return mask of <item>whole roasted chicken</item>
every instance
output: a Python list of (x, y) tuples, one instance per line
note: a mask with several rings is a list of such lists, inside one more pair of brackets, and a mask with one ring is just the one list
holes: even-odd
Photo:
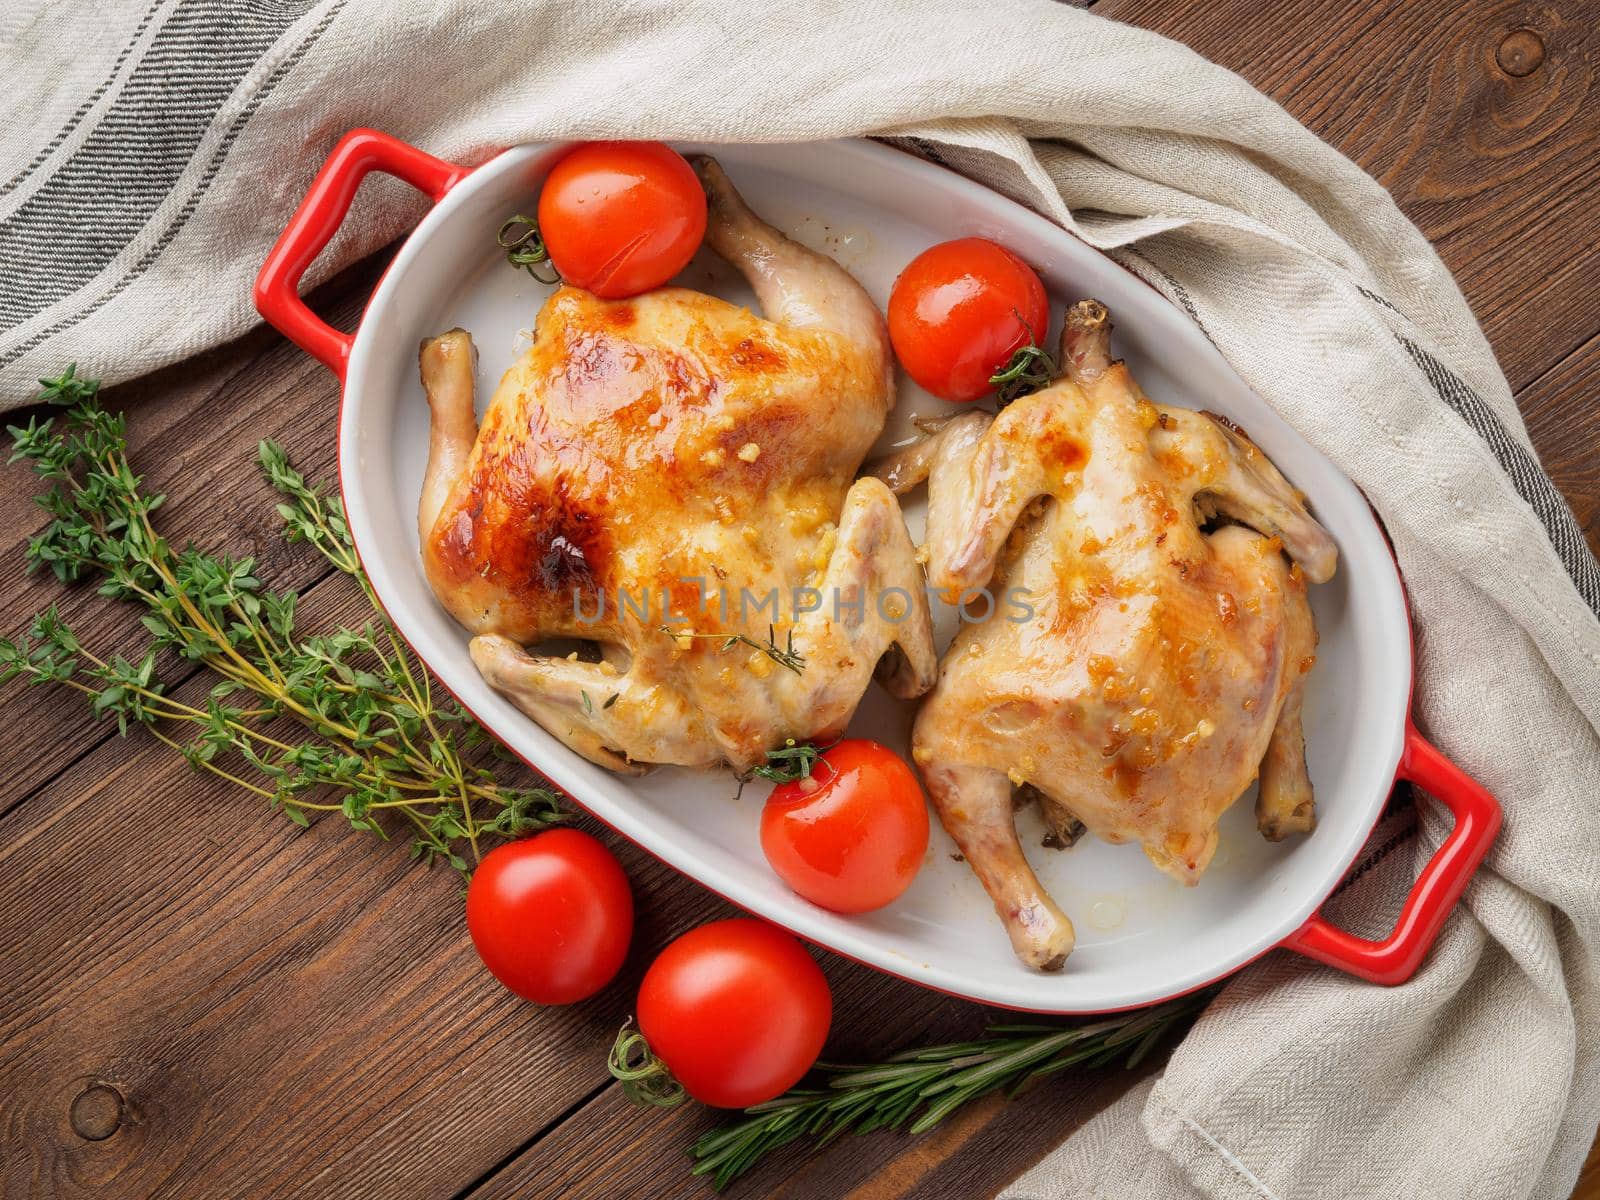
[[(858, 283), (838, 264), (793, 242), (753, 216), (713, 160), (696, 164), (709, 199), (708, 243), (747, 278), (766, 317), (695, 291), (669, 287), (617, 302), (564, 286), (544, 303), (531, 347), (503, 377), (478, 427), (473, 404), (474, 350), (468, 333), (455, 329), (423, 343), (419, 364), (432, 415), (430, 454), (419, 509), (423, 565), (436, 597), (473, 636), (470, 654), (486, 680), (557, 738), (591, 761), (624, 772), (653, 763), (750, 768), (787, 740), (826, 737), (844, 729), (873, 673), (898, 697), (918, 696), (932, 685), (937, 667), (919, 565), (894, 495), (877, 479), (854, 477), (894, 401), (885, 321)], [(576, 638), (589, 653), (542, 654), (539, 642)]]
[(1152, 403), (1109, 352), (1109, 320), (1104, 306), (1087, 300), (1070, 311), (1061, 343), (1062, 378), (991, 416), (968, 413), (877, 469), (900, 492), (929, 477), (928, 580), (953, 600), (979, 587), (1012, 600), (990, 619), (963, 625), (941, 664), (941, 678), (915, 720), (914, 754), (944, 825), (986, 888), (1022, 962), (1041, 970), (1059, 969), (1074, 945), (1073, 925), (1044, 891), (1024, 856), (1013, 821), (1013, 794), (1038, 801), (1055, 833), (1069, 841), (1085, 829), (1111, 842), (1137, 841), (1155, 865), (1186, 884), (1195, 884), (1216, 851), (1218, 818), (1259, 775), (1258, 826), (1269, 840), (1312, 829), (1315, 811), (1302, 740), (1301, 696), (1317, 642), (1305, 588), (1333, 574), (1337, 550), (1291, 486), (1244, 434), (1221, 417)]

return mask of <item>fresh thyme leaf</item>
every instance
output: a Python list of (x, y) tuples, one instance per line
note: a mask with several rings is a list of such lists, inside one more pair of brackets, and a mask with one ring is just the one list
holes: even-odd
[(980, 1040), (910, 1049), (876, 1064), (844, 1065), (819, 1063), (814, 1071), (822, 1078), (813, 1086), (795, 1089), (771, 1101), (747, 1108), (743, 1117), (728, 1122), (699, 1139), (692, 1149), (696, 1175), (710, 1175), (718, 1191), (774, 1150), (804, 1137), (820, 1147), (846, 1134), (885, 1129), (922, 1133), (968, 1102), (998, 1090), (1010, 1096), (1035, 1079), (1076, 1064), (1103, 1065), (1120, 1059), (1131, 1068), (1167, 1033), (1198, 1013), (1217, 992), (1212, 988), (1151, 1008), (1075, 1025), (992, 1025)]
[(658, 630), (672, 638), (722, 639), (721, 652), (725, 652), (740, 644), (745, 645), (762, 653), (773, 661), (797, 674), (803, 674), (807, 661), (795, 650), (793, 631), (788, 630), (785, 646), (781, 647), (776, 643), (774, 627), (769, 624), (769, 636), (767, 642), (760, 642), (741, 633), (728, 634), (718, 633), (698, 633), (661, 625)]
[[(558, 796), (546, 787), (507, 787), (470, 755), (492, 753), (496, 744), (447, 697), (437, 697), (426, 670), (387, 620), (359, 563), (339, 499), (307, 483), (277, 444), (262, 442), (257, 455), (264, 474), (284, 499), (277, 507), (288, 541), (308, 543), (361, 589), (375, 617), (360, 627), (312, 637), (296, 627), (296, 593), (270, 591), (256, 575), (254, 561), (170, 545), (151, 522), (164, 497), (147, 494), (128, 461), (124, 419), (99, 407), (97, 381), (81, 379), (71, 366), (59, 377), (43, 381), (36, 399), (65, 409), (61, 415), (11, 428), (14, 461), (27, 461), (51, 489), (38, 500), (52, 520), (28, 545), (29, 568), (47, 567), (63, 583), (95, 576), (100, 594), (139, 606), (146, 645), (134, 652), (100, 655), (82, 646), (53, 606), (36, 618), (24, 636), (0, 640), (0, 680), (65, 686), (84, 694), (94, 713), (115, 721), (123, 734), (138, 725), (183, 755), (190, 764), (261, 797), (299, 826), (328, 813), (387, 838), (390, 819), (406, 821), (414, 834), (412, 856), (429, 864), (440, 859), (467, 875), (485, 837), (516, 838), (567, 818)], [(157, 670), (162, 654), (203, 665), (219, 677), (201, 706), (171, 696)], [(299, 738), (270, 724), (283, 716), (299, 724)]]
[(586, 714), (592, 715), (594, 711), (593, 703), (586, 691), (580, 689), (580, 695), (583, 708)]
[(1028, 342), (1015, 351), (1006, 365), (989, 378), (989, 384), (996, 389), (997, 396), (1002, 407), (1021, 397), (1050, 384), (1056, 376), (1057, 365), (1053, 357), (1039, 346), (1037, 337), (1030, 323), (1014, 309), (1015, 314), (1028, 334)]
[(1007, 403), (1048, 385), (1055, 376), (1056, 368), (1053, 357), (1039, 347), (1031, 344), (1017, 349), (1007, 365), (989, 379), (989, 383), (994, 387), (1001, 402)]
[[(506, 251), (507, 263), (526, 270), (536, 281), (551, 285), (561, 283), (561, 277), (552, 263), (537, 221), (533, 218), (518, 214), (503, 223), (497, 235), (497, 244)], [(548, 274), (541, 274), (539, 267), (544, 267)]]
[(751, 775), (780, 784), (799, 781), (811, 777), (824, 752), (838, 741), (821, 748), (810, 742), (798, 742), (790, 737), (781, 748), (766, 752), (766, 764), (752, 768)]

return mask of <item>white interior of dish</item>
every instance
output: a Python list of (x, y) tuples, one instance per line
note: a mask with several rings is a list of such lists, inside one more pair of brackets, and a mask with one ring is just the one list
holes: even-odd
[[(568, 751), (482, 682), (466, 654), (466, 636), (435, 601), (420, 569), (415, 511), (427, 451), (428, 413), (415, 366), (419, 339), (460, 324), (480, 348), (479, 410), (522, 347), (547, 289), (505, 264), (493, 238), (502, 219), (531, 207), (552, 148), (533, 146), (508, 151), (470, 176), (430, 213), (400, 253), (372, 299), (351, 357), (341, 421), (340, 471), (352, 528), (373, 585), (402, 632), (450, 689), (510, 746), (608, 824), (713, 890), (817, 943), (916, 981), (983, 1001), (1045, 1011), (1089, 1011), (1146, 1003), (1217, 978), (1282, 940), (1311, 914), (1347, 869), (1385, 800), (1399, 759), (1411, 664), (1403, 598), (1384, 538), (1360, 493), (1244, 386), (1197, 327), (1141, 281), (1044, 219), (952, 173), (894, 150), (863, 142), (713, 148), (755, 210), (799, 241), (835, 256), (883, 305), (895, 275), (915, 253), (938, 240), (975, 233), (1005, 243), (1041, 270), (1059, 320), (1064, 303), (1090, 294), (1108, 303), (1116, 323), (1115, 347), (1149, 394), (1159, 401), (1212, 409), (1237, 420), (1307, 495), (1342, 550), (1338, 577), (1312, 591), (1321, 644), (1307, 699), (1307, 744), (1321, 822), (1314, 835), (1271, 846), (1257, 835), (1248, 797), (1226, 814), (1217, 858), (1198, 887), (1187, 890), (1157, 872), (1135, 846), (1110, 846), (1088, 837), (1066, 852), (1041, 848), (1042, 828), (1030, 812), (1019, 818), (1025, 848), (1044, 882), (1078, 927), (1078, 946), (1062, 973), (1042, 976), (1020, 967), (982, 889), (936, 824), (925, 867), (904, 897), (875, 914), (844, 918), (797, 898), (770, 872), (756, 831), (766, 785), (747, 786), (739, 799), (732, 775), (665, 768), (638, 780), (616, 777)], [(872, 687), (850, 730), (904, 751), (912, 710)], [(724, 264), (703, 253), (680, 281), (746, 304), (752, 298)], [(905, 380), (884, 447), (907, 435), (906, 417), (945, 408)], [(912, 532), (920, 536), (924, 506), (919, 492), (905, 505)]]

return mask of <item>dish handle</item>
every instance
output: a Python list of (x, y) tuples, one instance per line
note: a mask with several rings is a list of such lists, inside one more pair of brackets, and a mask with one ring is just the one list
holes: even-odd
[(315, 315), (300, 297), (298, 287), (304, 272), (326, 247), (345, 219), (361, 181), (374, 169), (399, 178), (437, 202), (472, 169), (446, 162), (375, 129), (359, 128), (348, 132), (335, 146), (264, 263), (254, 287), (255, 306), (266, 321), (327, 366), (342, 382), (354, 337), (337, 330)]
[(1501, 827), (1502, 810), (1492, 795), (1420, 735), (1408, 718), (1403, 753), (1396, 777), (1413, 782), (1452, 811), (1456, 825), (1418, 877), (1406, 899), (1392, 933), (1380, 940), (1369, 940), (1342, 930), (1317, 913), (1281, 944), (1288, 948), (1385, 987), (1401, 984), (1414, 975)]

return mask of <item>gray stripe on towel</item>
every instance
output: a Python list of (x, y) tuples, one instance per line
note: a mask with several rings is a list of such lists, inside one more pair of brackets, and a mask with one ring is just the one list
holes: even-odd
[(106, 78), (79, 106), (65, 124), (19, 173), (0, 187), (0, 197), (14, 190), (46, 162), (65, 141), (112, 86), (133, 50), (166, 0), (155, 0), (116, 58)]
[(346, 0), (336, 0), (303, 41), (277, 64), (233, 121), (215, 151), (200, 182), (156, 244), (108, 290), (85, 307), (69, 314), (0, 355), (0, 367), (4, 367), (52, 337), (89, 317), (131, 285), (168, 246), (195, 212), (245, 125), (278, 84), (314, 45), (344, 7)]
[(1600, 568), (1570, 507), (1529, 450), (1509, 432), (1486, 402), (1468, 385), (1420, 346), (1402, 336), (1398, 339), (1442, 399), (1485, 440), (1520, 495), (1530, 505), (1545, 528), (1553, 548), (1588, 606), (1600, 616)]
[(0, 277), (0, 328), (12, 328), (50, 308), (94, 279), (142, 231), (171, 192), (228, 99), (263, 56), (316, 0), (289, 0), (260, 9), (201, 0), (184, 0), (161, 28), (100, 121), (57, 170), (0, 225), (0, 259), (8, 268)]

